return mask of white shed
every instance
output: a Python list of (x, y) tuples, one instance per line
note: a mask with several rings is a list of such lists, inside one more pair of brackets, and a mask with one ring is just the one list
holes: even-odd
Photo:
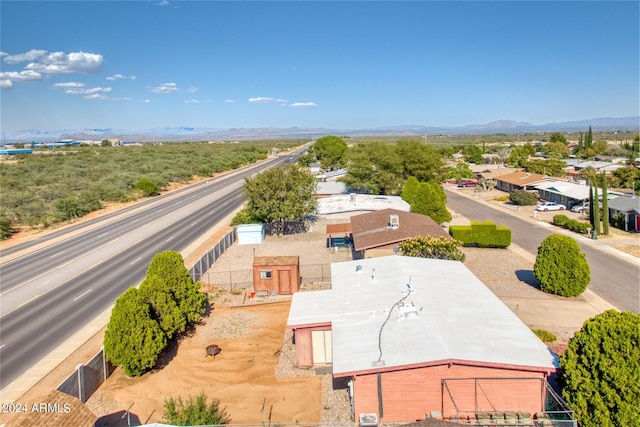
[(239, 245), (246, 244), (259, 244), (263, 242), (265, 235), (264, 224), (242, 224), (237, 226), (237, 241)]

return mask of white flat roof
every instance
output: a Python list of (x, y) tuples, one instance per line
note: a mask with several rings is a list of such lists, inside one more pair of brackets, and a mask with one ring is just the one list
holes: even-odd
[[(557, 358), (515, 314), (460, 262), (399, 256), (387, 256), (332, 264), (332, 290), (294, 293), (288, 320), (288, 328), (332, 322), (333, 373), (337, 376), (375, 370), (374, 362), (382, 359), (385, 368), (427, 363), (451, 359), (488, 364), (510, 365), (551, 370), (557, 368)], [(394, 305), (404, 297), (404, 308)], [(381, 332), (381, 326), (389, 318)]]
[(327, 215), (351, 212), (367, 212), (380, 210), (389, 208), (409, 212), (410, 210), (410, 205), (398, 196), (354, 194), (336, 195), (326, 198), (318, 199), (317, 213), (323, 215)]

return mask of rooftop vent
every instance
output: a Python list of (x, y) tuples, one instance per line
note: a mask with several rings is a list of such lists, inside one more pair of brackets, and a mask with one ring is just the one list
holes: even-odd
[(397, 214), (390, 214), (389, 217), (389, 225), (391, 229), (397, 229), (399, 226), (399, 218)]

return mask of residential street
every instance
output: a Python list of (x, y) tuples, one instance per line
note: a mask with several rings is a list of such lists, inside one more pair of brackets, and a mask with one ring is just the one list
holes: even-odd
[[(627, 310), (640, 314), (640, 259), (616, 250), (607, 244), (608, 238), (602, 238), (595, 240), (548, 224), (557, 212), (537, 213), (538, 218), (533, 218), (533, 207), (523, 207), (518, 210), (514, 207), (507, 208), (482, 196), (482, 192), (476, 197), (474, 192), (464, 191), (445, 187), (448, 198), (446, 207), (474, 221), (492, 221), (499, 225), (508, 226), (512, 231), (512, 241), (526, 251), (535, 256), (539, 245), (549, 234), (560, 233), (574, 237), (585, 254), (591, 269), (591, 282), (588, 289), (620, 310)], [(630, 242), (637, 244), (640, 237), (629, 235)]]

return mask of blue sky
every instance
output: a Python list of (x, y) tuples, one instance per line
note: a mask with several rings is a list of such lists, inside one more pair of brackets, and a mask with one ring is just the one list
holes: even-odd
[(405, 1), (318, 1), (69, 1), (0, 1), (1, 131), (11, 133), (26, 129), (111, 128), (135, 130), (163, 127), (251, 128), (256, 127), (315, 127), (353, 129), (401, 125), (456, 126), (509, 119), (537, 124), (603, 117), (639, 116), (640, 13), (638, 1), (471, 1), (467, 2)]

